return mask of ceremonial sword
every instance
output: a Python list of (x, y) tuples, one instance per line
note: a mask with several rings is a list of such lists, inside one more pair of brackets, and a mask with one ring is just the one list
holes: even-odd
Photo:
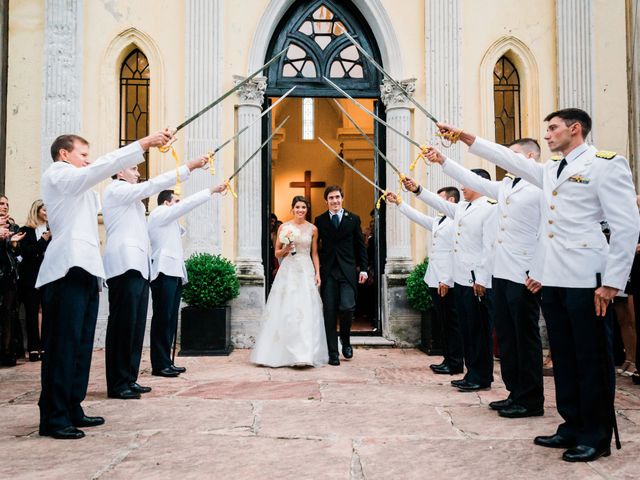
[(340, 104), (335, 98), (333, 100), (339, 108), (351, 122), (354, 126), (360, 133), (367, 142), (371, 145), (374, 150), (392, 169), (399, 177), (402, 182), (406, 177), (380, 150), (375, 143), (362, 129), (344, 108)]
[(426, 145), (422, 145), (404, 133), (392, 126), (369, 110), (328, 78), (323, 76), (323, 80), (344, 96), (352, 101), (357, 106), (381, 124), (388, 128), (399, 135), (413, 145), (419, 148), (420, 153), (416, 159), (410, 165), (409, 169), (413, 171), (417, 162), (420, 158), (424, 158), (425, 153), (432, 147)]
[(261, 152), (262, 148), (269, 143), (272, 138), (278, 131), (288, 120), (290, 116), (287, 116), (276, 128), (266, 140), (261, 144), (259, 148), (246, 159), (231, 175), (228, 179), (224, 182), (233, 195), (237, 197), (237, 196), (231, 187), (230, 183), (233, 178), (238, 175), (239, 172), (248, 165), (248, 164), (257, 154)]
[(403, 86), (384, 70), (382, 66), (377, 63), (369, 53), (365, 51), (363, 47), (357, 43), (353, 37), (347, 32), (343, 25), (339, 25), (343, 33), (361, 54), (381, 73), (389, 79), (389, 81), (403, 93), (405, 97), (430, 119), (435, 124), (439, 123), (436, 117), (429, 112), (413, 98), (409, 94)]
[(326, 82), (345, 97), (352, 101), (355, 105), (368, 114), (381, 124), (393, 131), (421, 150), (424, 150), (425, 146), (421, 144), (404, 133), (396, 128), (392, 126), (369, 110), (363, 105), (356, 100), (332, 81), (326, 77), (323, 77), (324, 81)]
[(292, 92), (297, 86), (293, 86), (292, 88), (288, 90), (285, 94), (260, 114), (260, 116), (253, 121), (248, 125), (244, 127), (231, 137), (223, 143), (214, 149), (210, 154), (213, 155), (219, 151), (231, 142), (256, 123), (270, 111), (274, 108)]
[(379, 209), (381, 200), (386, 198), (387, 192), (384, 190), (371, 180), (359, 170), (348, 162), (338, 153), (330, 146), (320, 137), (317, 139), (341, 161), (341, 162), (352, 170), (368, 183), (381, 193), (381, 195), (378, 199), (376, 203), (376, 209)]
[(261, 72), (272, 64), (278, 59), (287, 51), (288, 47), (278, 53), (267, 62), (264, 65), (237, 84), (221, 96), (195, 114), (188, 118), (175, 128), (174, 134), (191, 123), (233, 93), (243, 86)]

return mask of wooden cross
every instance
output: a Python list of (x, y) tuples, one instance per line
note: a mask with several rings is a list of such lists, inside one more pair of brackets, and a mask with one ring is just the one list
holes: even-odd
[[(311, 182), (311, 171), (304, 171), (304, 182), (290, 182), (290, 188), (304, 188), (305, 192), (304, 195), (307, 200), (311, 203), (311, 188), (322, 188), (326, 186), (325, 182)], [(309, 210), (307, 213), (307, 220), (309, 221), (311, 217), (311, 213)]]

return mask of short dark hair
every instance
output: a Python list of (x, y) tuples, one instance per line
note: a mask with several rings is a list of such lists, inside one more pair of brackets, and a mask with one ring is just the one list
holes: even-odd
[(55, 161), (59, 160), (59, 150), (73, 151), (74, 145), (76, 141), (80, 143), (85, 145), (89, 145), (89, 142), (84, 138), (74, 134), (65, 134), (57, 137), (52, 144), (50, 150), (52, 159)]
[(157, 204), (159, 205), (163, 205), (165, 201), (171, 201), (174, 194), (174, 190), (162, 190), (158, 195), (157, 200)]
[(446, 198), (454, 198), (456, 204), (460, 201), (460, 193), (458, 189), (458, 188), (451, 186), (446, 186), (448, 187), (443, 187), (438, 190), (437, 191), (438, 194), (445, 192)]
[(299, 195), (295, 196), (294, 196), (292, 200), (291, 207), (294, 208), (297, 203), (300, 202), (304, 203), (309, 211), (310, 207), (310, 203), (306, 198), (306, 197)]
[(327, 200), (328, 195), (333, 192), (336, 191), (340, 192), (341, 197), (345, 197), (343, 191), (341, 187), (337, 185), (329, 185), (324, 191), (324, 199)]
[(474, 168), (476, 169), (471, 169), (472, 172), (488, 180), (491, 180), (491, 176), (490, 175), (486, 170), (479, 168)]
[(544, 120), (546, 123), (555, 117), (562, 119), (567, 127), (571, 126), (575, 123), (579, 123), (582, 128), (582, 135), (585, 139), (590, 132), (592, 127), (592, 120), (588, 113), (583, 110), (576, 108), (567, 108), (558, 110), (547, 115)]
[(514, 145), (519, 145), (534, 152), (539, 156), (541, 152), (541, 148), (537, 140), (528, 137), (524, 137), (515, 140), (507, 145), (508, 148)]

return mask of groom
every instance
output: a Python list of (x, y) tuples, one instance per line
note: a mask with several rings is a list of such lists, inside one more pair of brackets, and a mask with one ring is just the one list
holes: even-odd
[[(350, 342), (350, 331), (355, 309), (357, 284), (367, 281), (367, 254), (361, 229), (361, 222), (358, 216), (343, 209), (343, 192), (340, 186), (335, 185), (325, 188), (324, 197), (329, 209), (314, 220), (319, 233), (319, 249), (321, 284), (325, 326), (329, 355), (329, 365), (340, 365), (336, 327), (338, 310), (340, 314), (340, 336), (342, 344), (342, 352), (345, 358), (350, 359), (354, 355)], [(358, 266), (360, 271), (358, 279)]]

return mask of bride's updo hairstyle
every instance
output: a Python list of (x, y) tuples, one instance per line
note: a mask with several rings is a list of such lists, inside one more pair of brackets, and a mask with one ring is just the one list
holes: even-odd
[(293, 197), (291, 205), (292, 210), (298, 202), (301, 202), (305, 204), (308, 211), (310, 208), (310, 202), (303, 196), (300, 195)]

